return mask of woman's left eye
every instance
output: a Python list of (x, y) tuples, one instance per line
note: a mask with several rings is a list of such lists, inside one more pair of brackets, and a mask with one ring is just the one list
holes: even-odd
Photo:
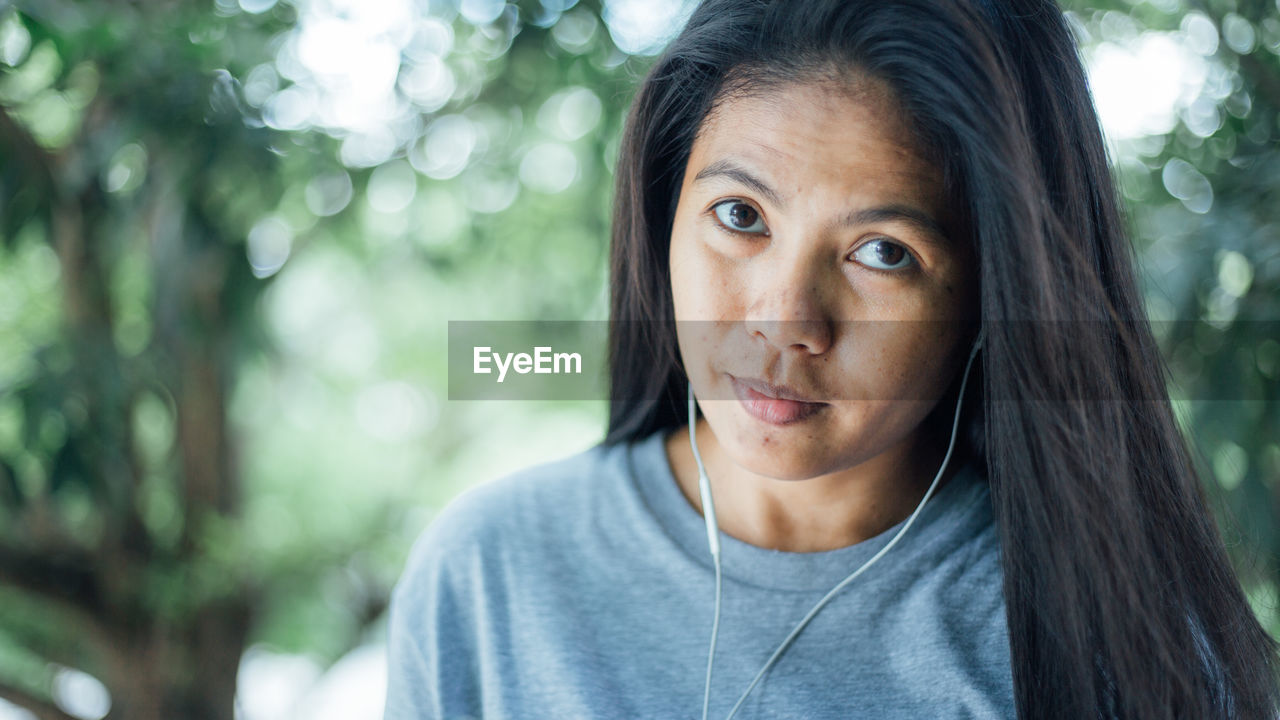
[(728, 230), (739, 233), (758, 234), (766, 232), (760, 213), (749, 204), (736, 200), (729, 200), (717, 204), (713, 207), (713, 211), (720, 223)]
[(851, 254), (857, 261), (873, 269), (889, 271), (903, 269), (910, 266), (914, 261), (913, 257), (902, 245), (883, 239), (877, 239), (863, 244)]

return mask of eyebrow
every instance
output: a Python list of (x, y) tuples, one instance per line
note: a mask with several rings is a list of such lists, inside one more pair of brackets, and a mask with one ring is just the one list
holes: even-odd
[(711, 163), (698, 172), (694, 179), (695, 183), (704, 179), (720, 176), (729, 178), (754, 190), (764, 196), (773, 204), (781, 207), (785, 205), (778, 193), (770, 186), (743, 168), (726, 159), (721, 159)]
[(914, 226), (923, 232), (922, 236), (925, 241), (941, 245), (949, 245), (949, 239), (939, 223), (923, 212), (913, 207), (899, 204), (890, 204), (861, 210), (849, 213), (837, 224), (841, 226), (849, 226), (890, 221), (897, 221)]
[[(926, 240), (945, 245), (948, 239), (940, 224), (926, 213), (909, 205), (892, 203), (885, 205), (849, 212), (837, 222), (837, 226), (851, 226), (890, 221), (898, 221), (914, 226), (926, 234)], [(776, 190), (744, 168), (727, 159), (720, 159), (709, 164), (696, 174), (694, 182), (715, 177), (726, 177), (754, 190), (778, 207), (785, 207), (786, 203)]]

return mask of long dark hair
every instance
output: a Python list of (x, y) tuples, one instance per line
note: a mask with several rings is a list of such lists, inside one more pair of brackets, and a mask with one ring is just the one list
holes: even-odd
[(1000, 539), (1016, 704), (1020, 718), (1277, 718), (1277, 647), (1250, 610), (1210, 514), (1193, 458), (1165, 394), (1167, 371), (1145, 318), (1101, 134), (1076, 47), (1060, 10), (1049, 0), (705, 0), (647, 75), (631, 108), (617, 167), (611, 261), (610, 416), (605, 445), (632, 441), (687, 422), (668, 268), (670, 233), (683, 173), (699, 123), (724, 95), (812, 78), (833, 66), (870, 74), (892, 86), (924, 146), (938, 161), (962, 237), (978, 258), (980, 316), (987, 335), (976, 381), (983, 403), (964, 419), (968, 440), (959, 453), (987, 473)]

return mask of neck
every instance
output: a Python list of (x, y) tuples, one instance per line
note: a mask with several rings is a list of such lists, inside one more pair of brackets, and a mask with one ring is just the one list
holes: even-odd
[[(945, 451), (945, 439), (941, 441), (922, 430), (875, 457), (836, 472), (802, 480), (780, 480), (751, 472), (728, 457), (705, 418), (698, 418), (697, 442), (711, 486), (720, 529), (735, 539), (760, 547), (791, 552), (818, 552), (849, 546), (876, 536), (910, 516), (936, 475)], [(666, 453), (679, 487), (692, 506), (702, 513), (697, 468), (690, 445), (687, 425), (666, 439)]]

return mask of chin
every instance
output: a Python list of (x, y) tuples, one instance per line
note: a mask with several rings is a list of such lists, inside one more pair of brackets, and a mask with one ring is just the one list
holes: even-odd
[(733, 462), (755, 474), (785, 481), (804, 480), (830, 473), (839, 462), (821, 447), (815, 447), (815, 438), (812, 431), (796, 430), (793, 425), (779, 428), (767, 427), (748, 417), (735, 420), (734, 428), (722, 442), (723, 450)]
[(775, 456), (768, 456), (761, 459), (753, 457), (751, 462), (741, 463), (745, 468), (755, 474), (784, 482), (801, 481), (807, 480), (827, 474), (826, 471), (817, 469), (811, 462), (805, 462), (798, 459), (794, 462)]

